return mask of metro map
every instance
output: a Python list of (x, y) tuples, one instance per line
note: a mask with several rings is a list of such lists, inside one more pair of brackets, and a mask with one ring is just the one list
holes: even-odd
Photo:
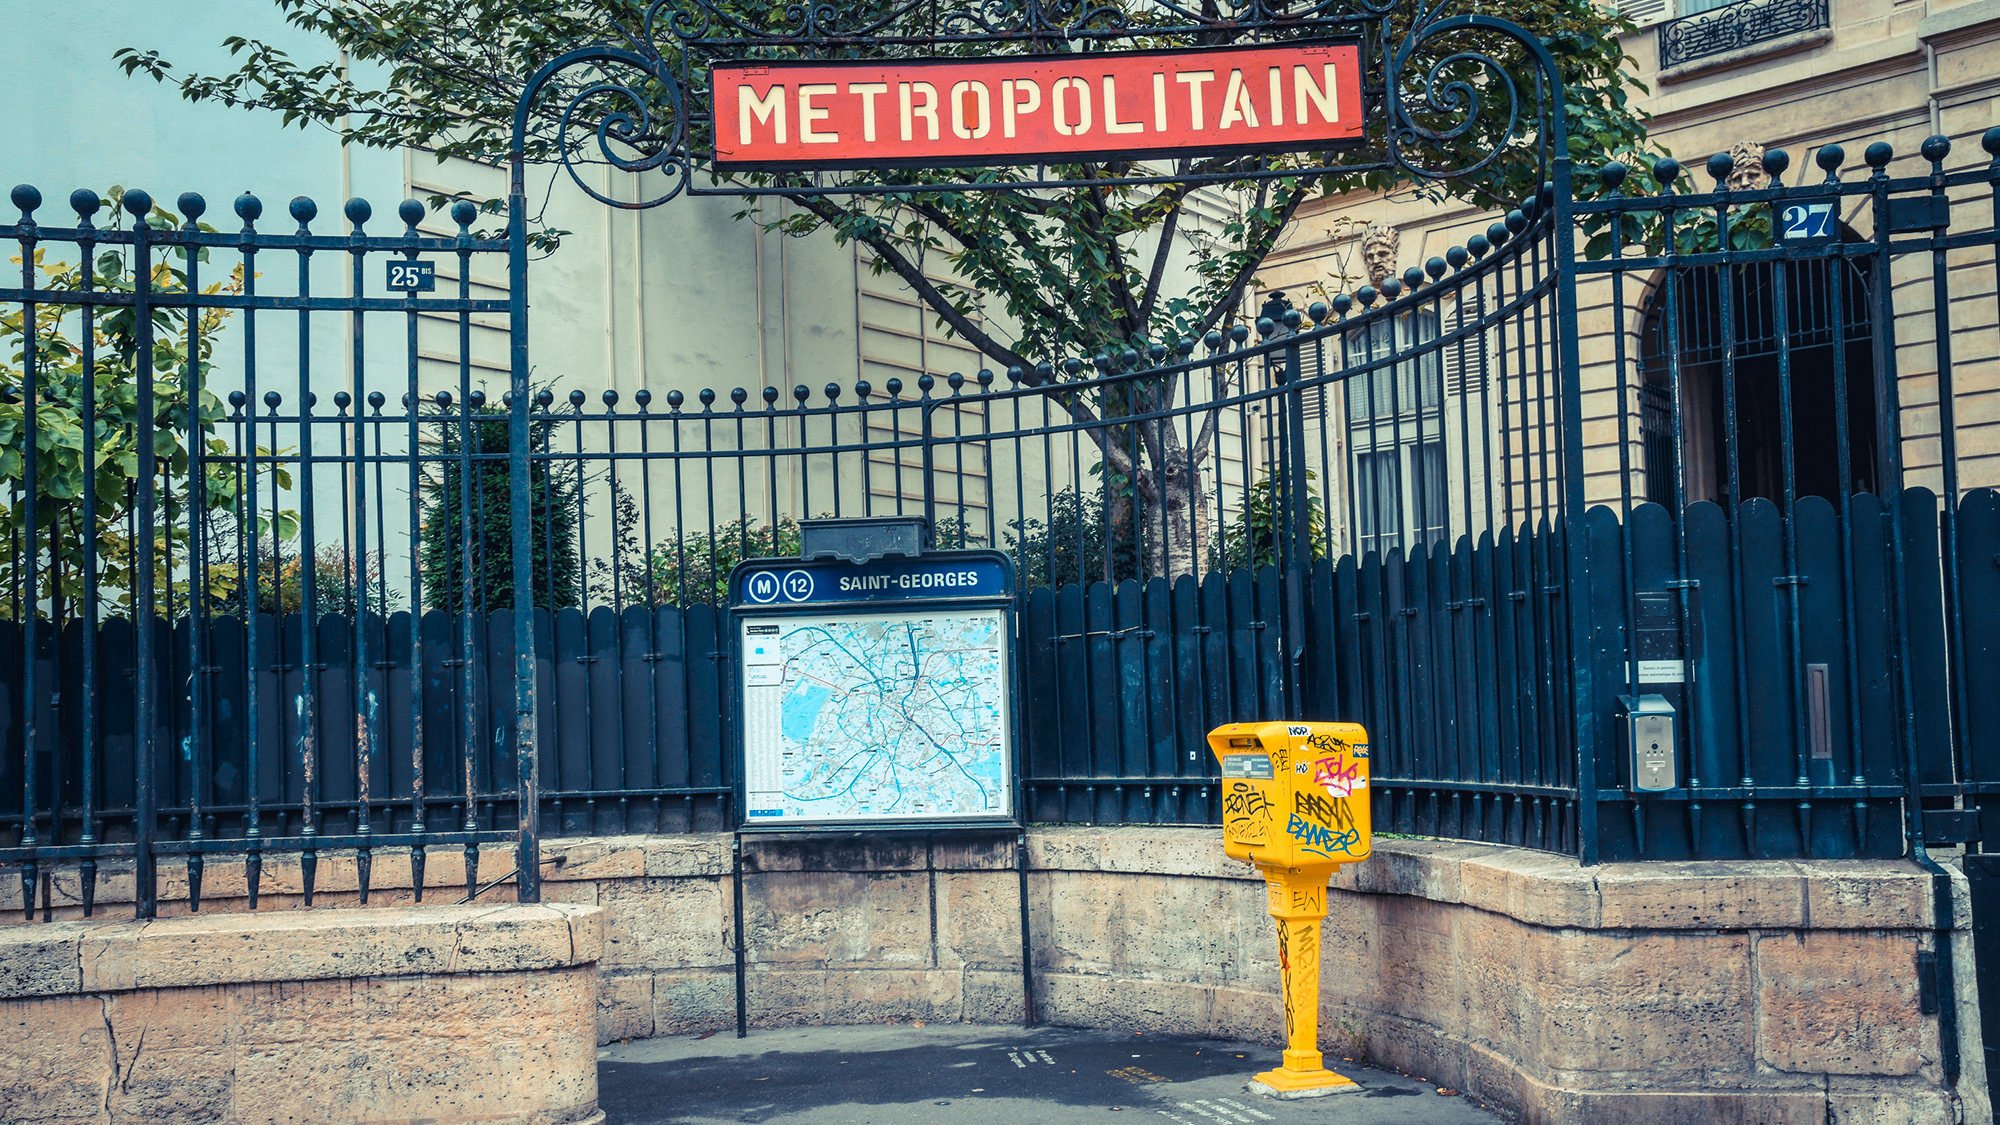
[(884, 614), (843, 612), (746, 618), (741, 621), (746, 799), (749, 823), (767, 827), (794, 822), (949, 819), (1010, 814), (1005, 611), (994, 607)]

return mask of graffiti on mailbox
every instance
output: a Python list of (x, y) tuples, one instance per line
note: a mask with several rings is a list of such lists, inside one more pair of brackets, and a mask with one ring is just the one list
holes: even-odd
[(1340, 855), (1353, 855), (1362, 838), (1346, 799), (1366, 792), (1367, 780), (1364, 769), (1349, 754), (1348, 746), (1324, 732), (1308, 739), (1295, 772), (1311, 774), (1313, 787), (1303, 787), (1294, 791), (1294, 806), (1287, 824), (1287, 833), (1298, 843), (1302, 851), (1330, 858)]
[(1266, 841), (1266, 813), (1271, 807), (1271, 803), (1262, 791), (1248, 781), (1230, 781), (1225, 789), (1224, 798), (1225, 835), (1227, 839), (1245, 843), (1262, 843)]
[[(1319, 923), (1317, 918), (1294, 920), (1279, 918), (1277, 924), (1281, 974), (1285, 983), (1284, 998), (1286, 1036), (1289, 1043), (1298, 1013), (1298, 1005), (1305, 1001), (1304, 990), (1291, 986), (1295, 976), (1301, 980), (1314, 980), (1317, 974), (1319, 959)], [(1317, 997), (1315, 988), (1311, 1003), (1317, 1004)]]
[(1346, 797), (1367, 788), (1367, 780), (1357, 763), (1342, 755), (1318, 759), (1314, 764), (1314, 782), (1324, 788), (1335, 797)]
[(1300, 844), (1301, 850), (1331, 858), (1335, 852), (1352, 854), (1352, 849), (1360, 840), (1359, 833), (1353, 829), (1336, 830), (1323, 825), (1312, 823), (1293, 813), (1288, 822), (1287, 832)]
[(1321, 733), (1308, 739), (1305, 749), (1310, 753), (1301, 759), (1300, 767), (1302, 771), (1308, 758), (1314, 783), (1323, 788), (1333, 797), (1344, 798), (1367, 789), (1367, 778), (1358, 761), (1367, 754), (1362, 747), (1351, 748), (1329, 734)]
[(1294, 794), (1295, 806), (1294, 812), (1301, 818), (1312, 821), (1324, 826), (1340, 828), (1353, 828), (1352, 816), (1344, 802), (1333, 800), (1314, 792), (1299, 791)]

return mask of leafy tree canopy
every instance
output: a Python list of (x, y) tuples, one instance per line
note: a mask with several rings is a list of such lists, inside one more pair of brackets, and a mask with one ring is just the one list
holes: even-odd
[[(1031, 383), (1086, 376), (1159, 358), (1236, 319), (1285, 226), (1309, 199), (1355, 191), (1407, 191), (1505, 210), (1542, 184), (1540, 105), (1548, 96), (1525, 49), (1487, 29), (1462, 29), (1427, 38), (1404, 63), (1395, 90), (1415, 127), (1440, 139), (1405, 143), (1414, 164), (1429, 169), (1473, 169), (1462, 177), (1416, 180), (1382, 164), (1388, 115), (1378, 103), (1368, 111), (1369, 142), (1355, 151), (986, 169), (973, 174), (996, 185), (1046, 178), (1094, 181), (1084, 186), (968, 192), (914, 190), (964, 179), (965, 170), (875, 169), (842, 176), (912, 191), (845, 197), (792, 194), (782, 215), (768, 196), (753, 199), (737, 216), (791, 236), (824, 236), (865, 246), (873, 269), (900, 277), (950, 332)], [(443, 156), (506, 163), (516, 103), (529, 75), (577, 45), (645, 42), (649, 4), (635, 0), (272, 0), (285, 20), (343, 52), (349, 62), (297, 60), (264, 39), (235, 35), (224, 43), (239, 62), (230, 72), (185, 74), (154, 51), (126, 47), (117, 54), (126, 71), (174, 84), (187, 99), (276, 112), (289, 124), (321, 123), (366, 146), (426, 146)], [(1122, 388), (1056, 396), (1059, 407), (1084, 424), (1132, 510), (1112, 513), (1120, 534), (1152, 537), (1155, 573), (1185, 573), (1201, 550), (1202, 487), (1174, 467), (1204, 462), (1215, 425), (1115, 424), (1115, 418), (1186, 400), (1171, 377)], [(1562, 70), (1570, 150), (1584, 195), (1600, 190), (1590, 170), (1617, 156), (1636, 168), (1627, 191), (1645, 181), (1647, 115), (1635, 105), (1618, 36), (1633, 26), (1597, 0), (1515, 0), (1501, 13), (1543, 38)], [(652, 75), (583, 69), (559, 76), (534, 103), (523, 158), (542, 165), (606, 159), (595, 127), (611, 113), (626, 114), (613, 154), (642, 159), (673, 135), (672, 102)], [(1120, 40), (1054, 39), (896, 47), (910, 54), (986, 54), (1214, 45), (1251, 34), (1224, 21), (1193, 35), (1164, 30), (1188, 17), (1146, 0), (1054, 6), (1095, 28), (1121, 18), (1131, 32)], [(686, 56), (664, 25), (673, 18), (775, 34), (795, 25), (806, 8), (783, 0), (666, 0), (650, 34), (661, 56), (697, 93), (706, 87), (708, 59)], [(1010, 17), (1017, 6), (958, 0), (851, 0), (840, 9), (814, 6), (816, 17), (920, 39), (970, 12)], [(1265, 38), (1366, 30), (1367, 82), (1380, 85), (1382, 58), (1399, 48), (1410, 25), (1477, 9), (1479, 0), (1411, 0), (1372, 25), (1303, 20)], [(762, 174), (726, 181), (701, 163), (706, 124), (692, 113), (685, 125), (698, 175), (723, 186), (807, 187), (805, 177)], [(1219, 227), (1191, 219), (1196, 180), (1219, 187), (1235, 213)], [(1310, 9), (1318, 17), (1367, 16), (1363, 0), (1325, 0)], [(780, 48), (753, 44), (720, 53), (782, 57)], [(939, 282), (925, 260), (942, 256), (957, 281)], [(1199, 0), (1205, 19), (1225, 20), (1220, 0)], [(547, 248), (562, 234), (541, 226), (535, 236)], [(1168, 513), (1191, 533), (1173, 543)], [(1188, 182), (1139, 183), (1164, 171)], [(641, 105), (606, 86), (623, 83)], [(842, 46), (844, 57), (879, 48)]]
[[(1038, 361), (1199, 334), (1231, 317), (1287, 220), (1314, 195), (1405, 188), (1503, 210), (1539, 186), (1533, 126), (1513, 139), (1517, 151), (1466, 177), (1417, 182), (1391, 168), (1252, 181), (1249, 177), (1326, 163), (1378, 163), (1383, 113), (1375, 110), (1370, 146), (1347, 154), (1197, 157), (1174, 161), (1170, 171), (1236, 189), (1243, 205), (1218, 237), (1191, 236), (1182, 228), (1191, 188), (1185, 184), (1120, 187), (1116, 182), (1168, 170), (1121, 161), (1045, 168), (1049, 177), (1114, 181), (1110, 186), (994, 192), (902, 194), (837, 199), (791, 196), (798, 208), (780, 220), (766, 207), (748, 207), (740, 216), (800, 237), (820, 231), (868, 246), (877, 271), (893, 271), (915, 289), (946, 326), (998, 363), (1033, 369)], [(474, 0), (446, 5), (410, 0), (272, 0), (288, 24), (322, 37), (348, 59), (299, 60), (263, 39), (237, 34), (223, 44), (240, 63), (227, 73), (185, 74), (155, 51), (127, 47), (116, 53), (124, 69), (175, 85), (187, 99), (277, 112), (287, 124), (331, 126), (355, 143), (384, 147), (412, 145), (495, 164), (508, 160), (515, 103), (529, 74), (567, 50), (590, 43), (627, 44), (646, 37), (648, 4), (642, 0)], [(1570, 143), (1586, 194), (1595, 189), (1589, 170), (1616, 156), (1630, 158), (1645, 151), (1647, 115), (1636, 107), (1617, 36), (1633, 26), (1594, 0), (1520, 0), (1502, 13), (1545, 39), (1564, 74)], [(1449, 33), (1418, 51), (1404, 67), (1401, 93), (1422, 126), (1451, 127), (1456, 109), (1423, 106), (1429, 67), (1457, 49), (1475, 47), (1493, 55), (1516, 88), (1523, 119), (1532, 122), (1538, 90), (1524, 51), (1489, 31)], [(583, 72), (564, 77), (537, 100), (523, 156), (533, 164), (599, 157), (590, 129), (564, 131), (561, 118), (572, 97), (601, 77), (627, 82), (643, 96), (659, 95), (642, 75)], [(1424, 143), (1414, 162), (1426, 167), (1463, 167), (1506, 139), (1508, 100), (1499, 75), (1474, 63), (1457, 63), (1435, 78), (1468, 80), (1481, 96), (1482, 119), (1451, 141)], [(705, 86), (707, 58), (685, 58), (663, 25), (681, 8), (697, 20), (718, 13), (741, 25), (773, 32), (792, 25), (797, 6), (764, 0), (676, 0), (656, 17), (654, 43), (666, 60)], [(951, 0), (905, 7), (890, 0), (855, 0), (850, 23), (902, 11), (884, 31), (907, 34), (934, 25)], [(1121, 15), (1140, 36), (1118, 46), (1193, 45), (1181, 37), (1144, 38), (1147, 27), (1186, 22), (1171, 11), (1136, 0), (1113, 0), (1092, 10)], [(933, 53), (985, 54), (1077, 49), (1061, 41), (940, 45)], [(1018, 335), (999, 339), (971, 316), (976, 293), (997, 296)], [(626, 139), (639, 152), (663, 142), (673, 118), (659, 97), (647, 122)], [(917, 187), (961, 176), (952, 172), (886, 170), (857, 176), (860, 181)], [(1411, 21), (1457, 13), (1434, 2), (1399, 8), (1387, 28), (1392, 51)], [(917, 261), (932, 251), (948, 258), (963, 285), (928, 280)], [(1194, 276), (1166, 276), (1177, 235), (1198, 258)], [(1026, 181), (1035, 170), (995, 168), (979, 175), (995, 183)], [(1366, 11), (1352, 0), (1314, 9), (1333, 17)], [(801, 180), (746, 175), (741, 182), (781, 186)], [(1311, 36), (1342, 29), (1323, 23), (1290, 33)], [(1197, 38), (1204, 46), (1238, 34), (1218, 31)], [(695, 122), (694, 150), (706, 147), (702, 124)], [(600, 94), (606, 111), (632, 108)], [(582, 112), (575, 120), (593, 128), (601, 116)], [(1206, 0), (1204, 15), (1218, 16), (1216, 0)]]

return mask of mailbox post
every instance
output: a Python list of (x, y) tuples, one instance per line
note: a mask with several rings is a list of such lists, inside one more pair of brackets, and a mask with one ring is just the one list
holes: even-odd
[(1358, 1089), (1358, 1084), (1325, 1068), (1318, 1041), (1320, 938), (1328, 881), (1341, 864), (1365, 860), (1370, 852), (1369, 753), (1365, 729), (1352, 723), (1294, 723), (1274, 722), (1228, 724), (1209, 733), (1209, 743), (1222, 768), (1225, 854), (1255, 865), (1266, 879), (1269, 910), (1277, 924), (1287, 1044), (1281, 1067), (1255, 1076), (1252, 1088), (1282, 1098), (1310, 1097)]

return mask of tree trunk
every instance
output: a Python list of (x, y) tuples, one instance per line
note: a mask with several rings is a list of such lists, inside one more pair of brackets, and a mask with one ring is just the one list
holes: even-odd
[(1150, 467), (1145, 471), (1153, 498), (1147, 503), (1145, 524), (1147, 576), (1174, 579), (1206, 567), (1210, 534), (1207, 522), (1207, 498), (1199, 488), (1184, 456), (1169, 456), (1166, 465)]

